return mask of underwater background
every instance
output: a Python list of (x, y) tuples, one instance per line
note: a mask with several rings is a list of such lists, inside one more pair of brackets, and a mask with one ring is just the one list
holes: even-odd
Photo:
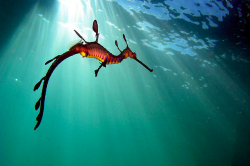
[[(199, 165), (206, 166), (241, 166), (250, 165), (250, 89), (249, 58), (250, 2), (245, 0), (84, 0), (0, 0), (0, 162), (1, 166), (13, 165), (60, 166), (68, 165), (149, 166), (176, 166), (180, 165), (191, 166)], [(43, 65), (46, 61), (66, 52), (69, 48), (80, 40), (73, 30), (77, 30), (87, 41), (95, 41), (95, 35), (91, 27), (95, 18), (98, 23), (100, 36), (98, 42), (116, 56), (120, 53), (115, 44), (116, 39), (122, 51), (126, 46), (122, 36), (125, 33), (130, 49), (137, 54), (137, 58), (155, 71), (151, 73), (133, 59), (128, 58), (119, 64), (109, 65), (99, 71), (98, 78), (93, 74), (100, 64), (96, 59), (83, 58), (78, 54), (65, 60), (55, 69), (48, 83), (43, 119), (38, 129), (33, 131), (39, 111), (35, 111), (35, 104), (40, 97), (42, 87), (33, 93), (33, 87), (46, 73), (50, 65)]]

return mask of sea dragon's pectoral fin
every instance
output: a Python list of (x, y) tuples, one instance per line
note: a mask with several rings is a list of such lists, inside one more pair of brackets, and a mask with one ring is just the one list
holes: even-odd
[(106, 67), (107, 59), (107, 58), (103, 61), (105, 62), (102, 62), (98, 69), (95, 70), (95, 76), (96, 78), (99, 71), (102, 66), (105, 67)]

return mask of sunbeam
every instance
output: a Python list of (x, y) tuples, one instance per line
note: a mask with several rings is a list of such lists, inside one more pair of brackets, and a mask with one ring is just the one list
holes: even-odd
[[(0, 146), (2, 150), (0, 165), (137, 165), (155, 165), (159, 166), (174, 165), (250, 165), (249, 153), (250, 93), (249, 58), (248, 54), (249, 46), (249, 1), (193, 0), (188, 3), (181, 0), (170, 1), (164, 0), (153, 1), (131, 0), (58, 0), (54, 1), (38, 0), (30, 3), (26, 1), (6, 2), (0, 3), (0, 19), (4, 26), (0, 32), (3, 43), (0, 48), (0, 117), (1, 135)], [(43, 121), (38, 119), (43, 106)], [(39, 123), (33, 131), (37, 121)]]

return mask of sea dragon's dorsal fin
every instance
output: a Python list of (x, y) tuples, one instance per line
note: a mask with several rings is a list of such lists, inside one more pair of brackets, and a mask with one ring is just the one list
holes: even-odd
[[(96, 34), (96, 41), (94, 42), (98, 42), (99, 35), (98, 30), (98, 25), (96, 20), (94, 20), (92, 30), (93, 28), (93, 30)], [(86, 43), (89, 43), (75, 30), (74, 29), (75, 32), (78, 36), (80, 38)]]

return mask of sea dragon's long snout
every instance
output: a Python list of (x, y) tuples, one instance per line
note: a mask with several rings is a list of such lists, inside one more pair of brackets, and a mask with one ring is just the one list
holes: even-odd
[(133, 58), (142, 65), (151, 72), (153, 72), (153, 69), (151, 69), (142, 62), (136, 58)]

